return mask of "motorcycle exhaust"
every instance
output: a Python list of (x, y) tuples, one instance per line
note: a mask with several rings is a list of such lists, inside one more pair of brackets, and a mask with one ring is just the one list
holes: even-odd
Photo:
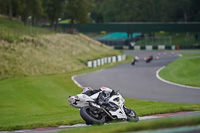
[(105, 109), (94, 103), (90, 103), (91, 106), (101, 109), (112, 119), (114, 120), (117, 119), (113, 117), (109, 114), (110, 113), (105, 110)]
[(103, 108), (100, 109), (104, 109), (103, 110), (111, 119), (115, 120), (116, 118), (113, 117)]

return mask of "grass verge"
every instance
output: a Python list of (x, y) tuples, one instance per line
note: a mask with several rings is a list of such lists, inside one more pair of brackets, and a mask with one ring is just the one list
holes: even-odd
[(199, 82), (200, 76), (200, 70), (199, 72), (200, 64), (200, 54), (196, 53), (197, 54), (182, 54), (184, 55), (180, 58), (176, 60), (163, 69), (159, 74), (160, 77), (169, 81), (186, 85), (200, 87), (200, 80)]
[(200, 117), (196, 117), (198, 118), (191, 118), (175, 119), (171, 118), (165, 119), (152, 120), (144, 121), (140, 121), (137, 123), (114, 123), (101, 126), (83, 127), (79, 128), (75, 128), (67, 130), (60, 131), (59, 133), (70, 133), (74, 132), (89, 133), (110, 133), (129, 132), (147, 130), (151, 130), (168, 128), (172, 128), (186, 126), (199, 125), (200, 123)]
[[(68, 96), (73, 95), (80, 93), (81, 89), (75, 85), (71, 79), (71, 76), (78, 74), (91, 72), (97, 70), (109, 67), (126, 62), (130, 62), (132, 58), (130, 56), (125, 62), (121, 62), (113, 64), (107, 64), (103, 66), (96, 68), (88, 68), (84, 70), (63, 74), (55, 75), (40, 76), (24, 77), (18, 77), (1, 81), (0, 82), (0, 119), (0, 131), (10, 130), (27, 129), (31, 129), (41, 127), (53, 127), (64, 124), (68, 125), (80, 123), (85, 123), (80, 116), (79, 110), (69, 106), (67, 100)], [(188, 104), (170, 103), (150, 101), (146, 101), (126, 98), (126, 105), (134, 109), (139, 116), (143, 116), (153, 114), (174, 112), (185, 111), (191, 111), (200, 110), (200, 104)]]
[(52, 75), (42, 76), (22, 77), (18, 77), (0, 81), (0, 125), (0, 130), (14, 130), (27, 128), (46, 127), (57, 126), (63, 124), (74, 124), (84, 122), (80, 117), (78, 109), (71, 108), (67, 102), (68, 96), (73, 95), (80, 93), (81, 89), (75, 85), (71, 79), (72, 76), (77, 74), (95, 71), (96, 70), (127, 62), (131, 60), (129, 57), (126, 61), (115, 63), (107, 64), (103, 66), (96, 68), (87, 68), (83, 70), (64, 74)]

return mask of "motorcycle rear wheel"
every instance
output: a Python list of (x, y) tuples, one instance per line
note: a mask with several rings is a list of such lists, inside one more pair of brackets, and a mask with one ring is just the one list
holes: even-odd
[(102, 113), (98, 114), (94, 114), (92, 109), (90, 108), (92, 107), (87, 106), (82, 108), (81, 107), (80, 114), (83, 119), (83, 121), (84, 119), (87, 125), (92, 124), (104, 124), (105, 122), (105, 117)]

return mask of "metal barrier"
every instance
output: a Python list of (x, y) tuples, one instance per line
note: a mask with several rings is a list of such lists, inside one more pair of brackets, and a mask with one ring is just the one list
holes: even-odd
[(126, 47), (128, 46), (114, 46), (114, 49), (121, 50), (172, 50), (187, 49), (200, 49), (200, 45), (194, 45), (184, 46), (180, 46), (176, 45), (178, 46), (172, 45), (165, 45), (151, 46), (153, 45), (140, 46), (136, 45), (136, 46), (131, 47), (133, 46)]
[(122, 55), (115, 56), (109, 57), (107, 57), (103, 58), (91, 61), (88, 61), (87, 64), (88, 67), (97, 67), (105, 64), (114, 62), (118, 62), (122, 61), (126, 59), (126, 54)]

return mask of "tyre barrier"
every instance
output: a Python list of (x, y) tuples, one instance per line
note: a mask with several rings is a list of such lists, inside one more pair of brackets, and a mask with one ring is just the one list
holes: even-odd
[(129, 50), (127, 49), (132, 50), (175, 50), (176, 48), (176, 46), (174, 45), (161, 45), (155, 46), (151, 45), (141, 46), (135, 45), (137, 46), (114, 46), (114, 49), (124, 49), (125, 51), (125, 49)]
[(174, 45), (156, 45), (158, 46), (153, 45), (149, 45), (143, 46), (136, 45), (134, 46), (113, 46), (114, 49), (123, 50), (173, 50), (188, 49), (200, 49), (200, 45), (188, 45), (184, 46)]
[(109, 57), (107, 57), (103, 58), (91, 61), (88, 61), (87, 64), (88, 67), (97, 67), (105, 64), (114, 62), (118, 62), (122, 61), (126, 59), (126, 54), (122, 55), (115, 56)]

